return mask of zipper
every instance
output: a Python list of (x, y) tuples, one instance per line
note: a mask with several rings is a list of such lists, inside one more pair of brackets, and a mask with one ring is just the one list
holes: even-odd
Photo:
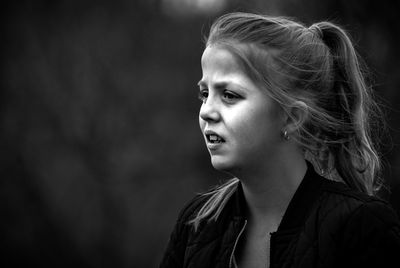
[(232, 265), (234, 254), (236, 247), (241, 235), (244, 231), (247, 224), (247, 220), (245, 220), (244, 224), (235, 241), (234, 245), (230, 258), (229, 264), (229, 268), (232, 268)]
[(270, 249), (269, 264), (269, 268), (273, 268), (274, 267), (273, 264), (273, 254), (275, 254), (275, 249), (274, 251), (273, 245), (275, 244), (274, 239), (275, 241), (275, 233), (277, 232), (271, 232), (270, 235), (270, 246), (269, 251)]

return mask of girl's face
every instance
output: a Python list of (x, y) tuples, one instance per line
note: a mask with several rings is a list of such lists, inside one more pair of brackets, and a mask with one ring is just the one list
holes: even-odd
[(271, 160), (277, 153), (283, 140), (281, 134), (284, 124), (283, 111), (275, 101), (270, 97), (246, 75), (238, 60), (226, 49), (216, 46), (208, 46), (203, 53), (201, 61), (203, 75), (199, 84), (202, 103), (199, 114), (199, 122), (214, 168), (231, 173), (235, 173), (247, 168), (257, 168)]

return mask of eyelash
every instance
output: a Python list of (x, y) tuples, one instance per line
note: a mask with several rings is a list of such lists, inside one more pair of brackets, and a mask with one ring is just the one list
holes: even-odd
[(229, 100), (230, 101), (235, 100), (241, 98), (238, 95), (228, 91), (224, 91), (223, 96), (225, 100)]
[(206, 90), (200, 90), (198, 94), (198, 96), (199, 100), (203, 102), (203, 104), (206, 100), (208, 96), (208, 91)]
[[(229, 103), (229, 102), (233, 102), (240, 98), (240, 96), (232, 92), (225, 90), (222, 94), (224, 100)], [(199, 100), (203, 102), (203, 103), (207, 100), (208, 96), (208, 90), (200, 90), (198, 94), (198, 96)]]

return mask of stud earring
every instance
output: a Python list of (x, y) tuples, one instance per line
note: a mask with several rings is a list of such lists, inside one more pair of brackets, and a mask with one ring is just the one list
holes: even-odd
[(285, 131), (284, 129), (283, 133), (283, 137), (286, 141), (290, 140), (290, 137), (286, 129)]

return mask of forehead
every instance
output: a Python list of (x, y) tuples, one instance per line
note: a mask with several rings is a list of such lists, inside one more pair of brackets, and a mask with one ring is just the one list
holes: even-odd
[(249, 92), (260, 91), (262, 86), (249, 77), (246, 72), (243, 64), (239, 57), (223, 46), (208, 46), (203, 53), (201, 61), (203, 74), (202, 78), (198, 84), (201, 87), (206, 87), (211, 88), (223, 85), (230, 85), (245, 92)]
[(216, 71), (227, 74), (232, 73), (242, 72), (242, 67), (240, 63), (236, 57), (227, 49), (223, 47), (219, 46), (207, 46), (203, 53), (201, 60), (201, 63), (203, 70), (211, 69), (215, 72)]

